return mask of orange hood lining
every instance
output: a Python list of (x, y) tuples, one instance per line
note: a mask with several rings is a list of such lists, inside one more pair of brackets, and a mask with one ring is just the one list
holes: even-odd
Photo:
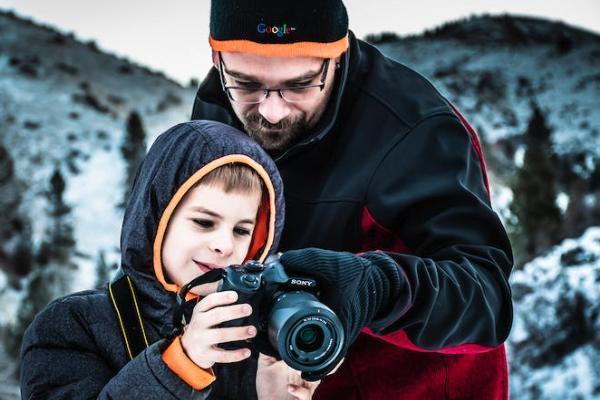
[[(162, 215), (158, 225), (157, 231), (153, 245), (153, 264), (155, 275), (157, 279), (167, 291), (174, 292), (178, 292), (180, 288), (177, 284), (168, 283), (165, 278), (162, 262), (161, 252), (164, 239), (170, 219), (177, 206), (189, 190), (207, 174), (217, 168), (230, 163), (240, 163), (248, 165), (256, 171), (263, 180), (268, 193), (268, 206), (269, 213), (267, 235), (265, 244), (262, 253), (256, 260), (263, 262), (267, 256), (274, 240), (275, 228), (275, 217), (276, 213), (275, 204), (275, 191), (269, 175), (261, 165), (246, 155), (236, 154), (232, 154), (217, 159), (207, 164), (197, 171), (181, 185), (169, 202)], [(189, 298), (192, 293), (188, 293)]]
[(216, 40), (209, 35), (209, 44), (214, 51), (231, 52), (247, 52), (265, 56), (278, 57), (306, 57), (335, 58), (347, 50), (349, 46), (349, 42), (348, 35), (334, 42), (299, 42), (283, 44), (268, 44), (260, 43), (248, 40)]

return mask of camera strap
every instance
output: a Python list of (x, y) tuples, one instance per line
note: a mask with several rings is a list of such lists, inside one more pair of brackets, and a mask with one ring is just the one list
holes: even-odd
[[(133, 283), (130, 277), (125, 274), (120, 268), (109, 283), (109, 296), (118, 322), (127, 356), (131, 360), (149, 346)], [(180, 333), (189, 320), (193, 308), (197, 302), (197, 298), (186, 301), (187, 294), (195, 287), (207, 283), (215, 282), (223, 278), (223, 271), (219, 269), (210, 271), (194, 279), (180, 289), (177, 295), (177, 305), (173, 318), (175, 329), (170, 336), (175, 336)]]
[(109, 284), (109, 294), (113, 308), (115, 312), (122, 335), (125, 348), (127, 355), (130, 360), (149, 346), (137, 300), (134, 285), (129, 276), (126, 275), (120, 267)]
[(207, 272), (195, 278), (191, 281), (183, 286), (182, 287), (177, 294), (177, 305), (173, 317), (173, 324), (176, 328), (174, 334), (178, 334), (188, 322), (194, 307), (198, 300), (196, 297), (191, 300), (187, 299), (189, 291), (197, 286), (208, 283), (216, 282), (222, 279), (224, 275), (223, 269), (216, 269)]

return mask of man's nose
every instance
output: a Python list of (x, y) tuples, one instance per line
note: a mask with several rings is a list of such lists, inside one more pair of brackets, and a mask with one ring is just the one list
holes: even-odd
[(266, 120), (272, 124), (275, 124), (279, 122), (290, 114), (291, 110), (288, 103), (282, 98), (278, 92), (274, 91), (275, 92), (270, 92), (268, 96), (263, 102), (259, 104), (259, 112)]

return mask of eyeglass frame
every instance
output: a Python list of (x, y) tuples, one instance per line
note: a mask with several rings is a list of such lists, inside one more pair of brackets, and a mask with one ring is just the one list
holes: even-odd
[[(292, 87), (274, 88), (275, 89), (267, 88), (262, 88), (252, 89), (236, 86), (227, 86), (225, 79), (226, 66), (222, 58), (221, 52), (218, 52), (219, 60), (219, 74), (223, 91), (227, 94), (228, 98), (232, 101), (241, 104), (259, 104), (265, 101), (271, 92), (278, 92), (279, 96), (285, 101), (289, 103), (301, 103), (310, 101), (311, 100), (299, 101), (291, 101), (284, 97), (282, 91), (298, 89), (304, 89), (314, 87), (319, 87), (321, 93), (325, 86), (329, 64), (331, 59), (325, 59), (319, 72), (322, 74), (321, 79), (319, 84), (304, 85)], [(230, 89), (250, 90), (258, 92), (263, 91), (263, 96), (261, 100), (257, 102), (241, 102), (234, 99), (230, 92)]]

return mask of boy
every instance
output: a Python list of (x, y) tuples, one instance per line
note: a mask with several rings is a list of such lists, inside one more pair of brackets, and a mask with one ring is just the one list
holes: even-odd
[[(252, 311), (248, 304), (231, 305), (238, 299), (235, 292), (215, 292), (216, 284), (199, 285), (194, 291), (201, 299), (195, 307), (191, 321), (181, 335), (171, 339), (176, 292), (183, 284), (210, 270), (254, 259), (262, 261), (277, 247), (284, 218), (282, 183), (274, 163), (258, 145), (236, 129), (223, 124), (204, 121), (196, 121), (175, 126), (157, 139), (139, 169), (125, 215), (121, 234), (122, 270), (136, 290), (136, 307), (139, 311), (141, 328), (147, 348), (135, 355), (121, 334), (121, 314), (116, 317), (107, 288), (76, 293), (54, 301), (39, 314), (25, 334), (22, 347), (21, 389), (23, 398), (63, 399), (68, 398), (155, 399), (176, 398), (256, 398), (255, 378), (259, 387), (269, 391), (273, 384), (260, 379), (286, 370), (283, 366), (261, 357), (258, 375), (256, 355), (252, 358), (249, 349), (224, 350), (215, 346), (220, 343), (251, 338), (257, 333), (255, 327), (215, 328), (219, 323), (248, 315)], [(295, 387), (299, 399), (311, 395), (300, 381)]]

